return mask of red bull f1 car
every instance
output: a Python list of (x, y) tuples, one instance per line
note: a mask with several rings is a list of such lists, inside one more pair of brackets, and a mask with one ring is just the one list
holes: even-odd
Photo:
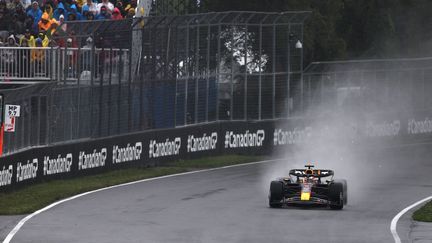
[(334, 171), (326, 169), (314, 169), (314, 165), (305, 165), (306, 169), (294, 169), (289, 171), (289, 177), (278, 178), (270, 183), (269, 206), (273, 208), (277, 208), (286, 205), (309, 205), (329, 207), (333, 209), (341, 210), (347, 203), (347, 184), (346, 180), (334, 180)]

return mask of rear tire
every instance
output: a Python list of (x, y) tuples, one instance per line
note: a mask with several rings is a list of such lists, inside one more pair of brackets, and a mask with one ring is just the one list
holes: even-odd
[(279, 181), (272, 181), (270, 186), (269, 201), (269, 206), (272, 208), (280, 208), (282, 205), (281, 201), (283, 198), (283, 183)]
[(344, 187), (342, 182), (333, 182), (329, 187), (329, 192), (330, 208), (332, 209), (339, 210), (343, 209), (345, 203), (344, 202)]
[(344, 204), (345, 206), (348, 202), (347, 186), (347, 181), (345, 179), (342, 179), (334, 181), (337, 182), (342, 183), (343, 187), (343, 196)]

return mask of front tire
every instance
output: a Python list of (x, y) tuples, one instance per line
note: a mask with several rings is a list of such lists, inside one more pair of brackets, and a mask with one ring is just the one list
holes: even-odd
[(269, 206), (272, 208), (280, 208), (282, 205), (281, 201), (283, 198), (283, 183), (279, 181), (272, 181), (270, 186), (269, 201)]

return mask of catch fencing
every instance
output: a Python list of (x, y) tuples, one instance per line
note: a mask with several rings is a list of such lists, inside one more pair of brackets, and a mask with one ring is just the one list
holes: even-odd
[[(303, 22), (311, 12), (260, 13), (254, 12), (222, 12), (195, 15), (147, 17), (114, 21), (85, 21), (69, 22), (67, 28), (70, 35), (59, 36), (57, 41), (66, 43), (70, 37), (78, 47), (34, 49), (5, 49), (5, 51), (16, 51), (16, 56), (25, 51), (41, 51), (45, 57), (39, 80), (35, 78), (35, 68), (29, 68), (29, 77), (24, 77), (16, 70), (27, 65), (18, 64), (11, 69), (8, 65), (2, 79), (14, 82), (26, 79), (30, 81), (48, 81), (19, 89), (5, 91), (6, 104), (21, 105), (23, 113), (17, 120), (15, 133), (6, 133), (4, 151), (8, 154), (34, 146), (68, 143), (73, 141), (100, 138), (153, 129), (180, 127), (223, 120), (251, 121), (290, 117), (299, 110), (300, 104), (299, 94), (302, 81), (302, 49), (296, 48), (296, 42), (303, 42)], [(83, 46), (90, 36), (94, 45), (88, 48)]]
[[(153, 107), (154, 112), (150, 112), (149, 122), (159, 127), (187, 125), (222, 120), (254, 120), (271, 119), (290, 116), (299, 107), (299, 103), (292, 97), (298, 92), (302, 78), (302, 49), (294, 47), (297, 41), (303, 42), (303, 23), (310, 12), (264, 13), (234, 12), (223, 12), (194, 15), (153, 17), (147, 20), (142, 31), (142, 50), (139, 60), (138, 71), (140, 80), (147, 80), (146, 85), (157, 87), (163, 96), (172, 98), (159, 101), (154, 100), (155, 104), (163, 104), (163, 107)], [(157, 114), (160, 108), (171, 111), (163, 114)]]
[[(303, 22), (309, 12), (267, 13), (226, 12), (180, 16), (159, 16), (120, 21), (88, 21), (69, 23), (67, 28), (75, 33), (73, 37), (79, 47), (51, 48), (34, 49), (4, 48), (0, 51), (13, 51), (18, 58), (27, 52), (40, 51), (47, 58), (38, 76), (40, 83), (22, 88), (4, 90), (6, 104), (22, 105), (22, 115), (16, 119), (16, 132), (5, 134), (4, 152), (8, 154), (30, 147), (101, 138), (147, 130), (180, 127), (222, 121), (255, 121), (314, 116), (311, 111), (341, 110), (352, 111), (359, 114), (368, 114), (386, 111), (416, 111), (428, 109), (432, 102), (430, 95), (432, 91), (432, 58), (377, 60), (313, 63), (303, 71), (302, 62), (302, 49), (295, 48), (297, 41), (302, 42)], [(12, 69), (15, 76), (11, 81), (36, 81), (33, 65), (27, 68), (29, 76), (17, 74), (16, 70), (28, 66), (18, 62)], [(93, 41), (93, 45), (83, 47), (89, 36)], [(61, 36), (64, 42), (72, 36)]]

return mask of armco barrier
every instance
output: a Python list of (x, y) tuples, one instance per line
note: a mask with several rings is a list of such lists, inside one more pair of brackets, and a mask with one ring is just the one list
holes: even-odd
[(386, 115), (383, 119), (371, 119), (376, 116), (366, 116), (353, 122), (326, 128), (314, 126), (316, 120), (308, 119), (273, 120), (254, 122), (243, 121), (221, 122), (162, 130), (157, 130), (90, 141), (32, 149), (0, 158), (0, 191), (10, 190), (20, 186), (45, 180), (63, 178), (68, 178), (120, 168), (157, 165), (174, 160), (226, 154), (258, 154), (263, 155), (282, 150), (295, 149), (294, 145), (316, 139), (320, 136), (331, 139), (331, 133), (345, 134), (342, 136), (354, 143), (371, 143), (384, 141), (390, 143), (403, 143), (417, 141), (431, 138), (432, 130), (432, 120), (427, 111), (415, 114), (405, 115), (395, 113)]

